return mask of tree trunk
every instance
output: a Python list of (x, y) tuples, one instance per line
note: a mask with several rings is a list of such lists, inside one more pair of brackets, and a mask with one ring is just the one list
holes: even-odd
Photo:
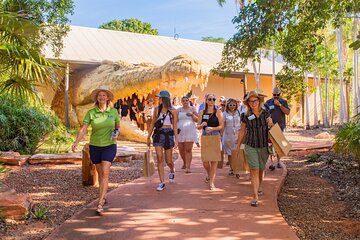
[(324, 127), (328, 128), (329, 126), (329, 81), (327, 73), (328, 73), (327, 68), (327, 56), (326, 52), (327, 42), (325, 37), (324, 42), (325, 55), (324, 58), (324, 65), (326, 73), (325, 76), (325, 105), (326, 103), (325, 112), (325, 118), (323, 122), (324, 123)]
[(261, 64), (260, 66), (261, 63), (259, 63), (259, 73), (257, 70), (255, 61), (252, 62), (253, 66), (254, 75), (256, 82), (256, 88), (260, 88), (260, 68)]
[(275, 46), (274, 46), (275, 44), (273, 39), (272, 41), (272, 89), (274, 89), (276, 85), (276, 81), (275, 72), (276, 72), (275, 65), (275, 49), (274, 51)]
[(318, 109), (317, 102), (317, 84), (316, 73), (314, 70), (313, 75), (313, 82), (314, 90), (313, 94), (314, 114), (314, 128), (318, 128), (319, 127), (318, 124), (318, 120), (317, 107)]
[[(354, 50), (354, 58), (353, 63), (354, 75), (352, 87), (352, 91), (353, 107), (353, 112), (352, 116), (354, 116), (360, 112), (358, 107), (360, 106), (360, 98), (359, 96), (360, 92), (358, 78), (358, 50)], [(355, 42), (357, 40), (358, 30), (358, 19), (359, 18), (355, 17), (354, 22), (354, 38)]]
[(336, 85), (335, 79), (333, 79), (333, 91), (332, 104), (331, 119), (331, 126), (333, 126), (334, 116), (335, 98), (336, 93), (335, 95), (336, 88), (335, 83)]
[(305, 74), (306, 88), (305, 97), (304, 95), (305, 99), (305, 106), (306, 118), (306, 122), (305, 129), (310, 129), (310, 120), (309, 107), (308, 90), (308, 85), (309, 87), (308, 80), (308, 73), (306, 70)]
[(343, 72), (342, 45), (342, 37), (343, 33), (342, 29), (342, 25), (339, 25), (341, 26), (337, 29), (336, 30), (336, 38), (338, 53), (339, 74), (340, 86), (340, 103), (339, 122), (341, 123), (345, 123), (347, 119), (346, 116), (346, 105), (345, 100), (344, 85)]
[(319, 94), (319, 98), (320, 104), (321, 114), (322, 122), (324, 127), (327, 127), (325, 123), (325, 110), (323, 102), (322, 91), (322, 87), (321, 78), (319, 74), (318, 79)]

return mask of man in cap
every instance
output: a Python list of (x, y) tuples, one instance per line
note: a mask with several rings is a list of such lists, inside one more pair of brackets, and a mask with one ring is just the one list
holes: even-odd
[[(276, 86), (272, 92), (273, 96), (274, 97), (265, 102), (265, 106), (266, 110), (270, 112), (272, 119), (274, 124), (278, 123), (282, 131), (284, 131), (286, 124), (285, 115), (289, 115), (290, 111), (287, 101), (281, 98), (281, 92), (280, 88)], [(280, 159), (278, 154), (277, 157), (277, 167), (280, 168), (282, 167), (280, 163)], [(274, 164), (269, 167), (272, 170), (276, 169), (275, 168)]]

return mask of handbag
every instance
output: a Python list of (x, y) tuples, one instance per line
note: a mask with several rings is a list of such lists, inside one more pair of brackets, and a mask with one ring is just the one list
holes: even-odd
[(143, 171), (143, 175), (146, 177), (151, 177), (155, 172), (155, 164), (152, 150), (150, 149), (152, 148), (148, 148), (148, 149), (144, 154)]
[(221, 140), (220, 135), (205, 135), (201, 136), (201, 158), (203, 162), (212, 161), (217, 161), (217, 162), (221, 161), (221, 151), (220, 142)]
[(232, 168), (234, 173), (246, 173), (250, 171), (250, 168), (248, 163), (245, 157), (245, 154), (244, 149), (239, 149), (238, 151), (234, 150), (232, 150), (231, 161), (231, 168)]

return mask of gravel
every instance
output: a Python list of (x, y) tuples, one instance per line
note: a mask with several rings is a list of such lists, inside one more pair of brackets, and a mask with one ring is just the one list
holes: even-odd
[[(26, 239), (42, 239), (51, 233), (52, 230), (69, 218), (75, 213), (83, 208), (83, 206), (91, 202), (97, 198), (98, 194), (98, 187), (86, 187), (82, 186), (81, 165), (64, 164), (66, 165), (27, 165), (21, 168), (15, 168), (2, 179), (3, 183), (9, 187), (14, 189), (19, 193), (28, 193), (36, 204), (44, 205), (49, 208), (46, 221), (39, 221), (32, 219), (19, 222), (13, 222), (9, 221), (5, 224), (4, 222), (0, 224), (0, 239), (8, 240), (13, 239), (19, 240)], [(125, 183), (133, 180), (142, 176), (142, 160), (133, 160), (127, 163), (121, 163), (115, 162), (111, 168), (109, 184), (109, 191), (110, 191)]]

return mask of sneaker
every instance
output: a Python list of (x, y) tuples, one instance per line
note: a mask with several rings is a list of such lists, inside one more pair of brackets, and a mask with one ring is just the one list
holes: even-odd
[(175, 173), (171, 173), (170, 171), (169, 176), (169, 181), (171, 181), (171, 182), (175, 180)]
[(165, 183), (160, 183), (156, 189), (157, 191), (161, 191), (165, 189)]
[(282, 165), (279, 163), (277, 163), (277, 168), (282, 168)]

